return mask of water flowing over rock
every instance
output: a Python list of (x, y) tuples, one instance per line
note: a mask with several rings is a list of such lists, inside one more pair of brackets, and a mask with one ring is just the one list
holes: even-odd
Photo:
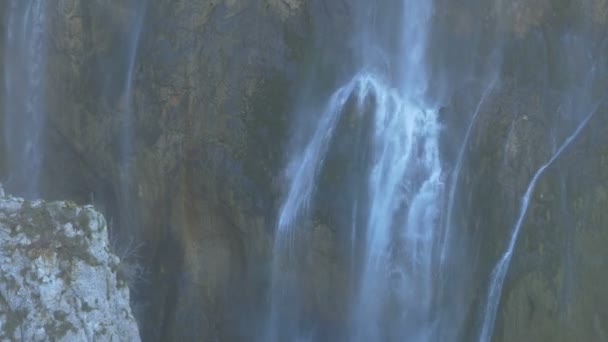
[(12, 0), (5, 3), (8, 19), (4, 52), (5, 73), (4, 82), (5, 95), (4, 116), (4, 138), (7, 149), (7, 162), (9, 166), (8, 185), (10, 189), (26, 196), (34, 198), (38, 195), (39, 176), (43, 155), (42, 135), (45, 122), (45, 94), (44, 79), (46, 75), (46, 69), (45, 58), (47, 54), (48, 2), (43, 0)]
[(119, 251), (138, 245), (137, 258), (146, 276), (127, 281), (134, 315), (144, 341), (493, 341), (608, 341), (608, 210), (608, 19), (608, 0), (0, 0), (0, 117), (0, 180), (11, 194), (27, 198), (35, 210), (68, 199), (79, 205), (91, 204), (105, 216)]
[(48, 340), (65, 341), (139, 341), (138, 327), (129, 307), (129, 290), (126, 283), (117, 274), (121, 261), (109, 251), (108, 235), (104, 217), (90, 206), (80, 207), (70, 202), (58, 202), (30, 201), (8, 195), (0, 187), (0, 339), (36, 341)]

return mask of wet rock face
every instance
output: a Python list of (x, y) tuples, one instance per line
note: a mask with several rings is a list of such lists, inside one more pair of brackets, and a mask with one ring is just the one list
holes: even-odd
[[(606, 205), (608, 180), (605, 169), (608, 141), (602, 131), (608, 129), (607, 108), (603, 104), (579, 136), (541, 176), (532, 194), (515, 247), (500, 301), (493, 341), (561, 341), (605, 339), (608, 319), (604, 309), (608, 296), (603, 290), (608, 282), (600, 268), (606, 267), (606, 258), (600, 247), (607, 243), (605, 210), (599, 209)], [(481, 107), (481, 112), (472, 134), (457, 204), (459, 212), (454, 220), (463, 227), (469, 246), (474, 246), (467, 257), (474, 262), (461, 274), (469, 274), (468, 286), (473, 289), (468, 299), (471, 310), (463, 340), (479, 338), (476, 324), (482, 316), (492, 270), (506, 249), (521, 209), (522, 198), (533, 175), (575, 129), (581, 119), (590, 113), (594, 106), (580, 104), (574, 107), (563, 106), (564, 97), (576, 95), (528, 87), (506, 82), (496, 86)]]
[[(599, 206), (605, 206), (605, 190), (608, 180), (604, 169), (607, 140), (600, 132), (607, 129), (607, 110), (602, 90), (608, 80), (605, 64), (608, 48), (603, 33), (605, 26), (594, 11), (601, 11), (604, 1), (541, 1), (486, 2), (479, 7), (460, 6), (453, 12), (446, 1), (437, 14), (454, 31), (446, 34), (439, 29), (438, 48), (453, 45), (445, 36), (462, 45), (466, 39), (478, 41), (463, 53), (479, 67), (492, 62), (490, 50), (500, 51), (500, 61), (490, 67), (500, 76), (483, 102), (468, 142), (453, 219), (466, 237), (462, 248), (465, 259), (472, 261), (461, 269), (455, 279), (463, 279), (469, 313), (462, 336), (465, 341), (478, 339), (491, 273), (506, 249), (520, 212), (523, 196), (533, 176), (598, 103), (602, 103), (588, 125), (556, 161), (541, 176), (531, 196), (503, 288), (492, 341), (562, 341), (606, 339), (608, 317), (604, 308), (608, 294), (598, 289), (607, 286), (608, 280), (598, 268), (605, 267), (606, 254), (599, 252), (599, 246), (606, 244), (606, 216)], [(473, 78), (472, 84), (454, 91), (446, 103), (446, 127), (453, 133), (443, 135), (443, 139), (460, 145), (463, 136), (462, 117), (468, 123), (488, 82), (483, 79), (492, 72), (469, 71), (466, 57), (453, 55), (462, 68), (443, 60), (447, 77), (463, 78), (459, 71)], [(478, 30), (471, 18), (484, 18), (483, 30)], [(448, 142), (443, 151), (455, 155), (455, 147)]]
[(108, 234), (104, 217), (90, 206), (79, 207), (70, 202), (59, 202), (27, 201), (7, 195), (0, 189), (0, 339), (36, 341), (48, 340), (67, 341), (102, 340), (139, 341), (139, 334), (137, 324), (131, 312), (129, 300), (129, 290), (125, 282), (116, 275), (121, 261), (109, 251)]
[(605, 168), (608, 140), (603, 132), (608, 129), (607, 110), (604, 105), (599, 110), (582, 136), (540, 180), (533, 197), (517, 247), (502, 303), (501, 325), (496, 334), (498, 340), (546, 341), (599, 340), (608, 338), (608, 314), (605, 309), (608, 302), (608, 295), (605, 290), (608, 280), (602, 269), (607, 266), (604, 246), (608, 241), (606, 226), (608, 218), (605, 210), (608, 200), (606, 193), (608, 179)]
[[(249, 335), (252, 317), (258, 317), (267, 284), (275, 209), (280, 190), (280, 174), (284, 159), (284, 145), (292, 128), (290, 113), (296, 99), (297, 82), (318, 63), (329, 63), (322, 58), (329, 49), (342, 50), (348, 22), (348, 4), (318, 0), (250, 0), (192, 1), (53, 0), (50, 5), (46, 98), (48, 116), (45, 131), (45, 162), (40, 191), (45, 198), (70, 198), (80, 203), (94, 202), (106, 215), (119, 235), (132, 236), (143, 243), (142, 258), (149, 273), (148, 282), (137, 285), (136, 302), (141, 303), (144, 338), (174, 340), (187, 339), (208, 332), (203, 338), (235, 338), (241, 321)], [(125, 99), (129, 51), (136, 48), (132, 85), (132, 126), (125, 130)], [(141, 14), (143, 24), (137, 46), (128, 45), (137, 18)], [(125, 131), (129, 132), (133, 153), (126, 158), (121, 157), (121, 142)], [(332, 73), (324, 72), (329, 84)], [(324, 48), (311, 48), (314, 42)]]
[[(354, 32), (352, 1), (308, 0), (150, 0), (145, 3), (132, 83), (132, 153), (125, 163), (120, 154), (125, 108), (128, 43), (141, 0), (51, 0), (46, 88), (47, 120), (41, 194), (48, 198), (70, 198), (80, 203), (95, 202), (118, 232), (144, 243), (142, 256), (150, 276), (145, 283), (136, 285), (144, 340), (250, 340), (263, 325), (262, 310), (269, 278), (274, 219), (281, 191), (281, 174), (294, 126), (307, 124), (306, 113), (290, 114), (299, 102), (331, 93), (336, 74), (349, 63), (349, 32)], [(487, 78), (487, 69), (497, 70), (503, 82), (482, 106), (467, 149), (454, 221), (465, 226), (470, 264), (456, 267), (469, 276), (462, 284), (450, 284), (450, 292), (464, 291), (469, 304), (467, 341), (476, 339), (476, 325), (491, 268), (505, 245), (529, 178), (547, 157), (576, 121), (554, 124), (570, 114), (556, 115), (565, 94), (576, 95), (576, 89), (563, 90), (571, 75), (582, 75), (587, 71), (577, 67), (593, 35), (568, 36), (568, 29), (586, 26), (595, 34), (605, 31), (607, 0), (481, 1), (435, 0), (431, 66), (437, 78), (429, 92), (442, 94), (446, 87), (461, 88), (459, 93), (445, 95), (447, 144), (456, 149), (481, 90), (465, 82)], [(577, 326), (560, 335), (567, 340), (606, 340), (605, 269), (606, 222), (608, 153), (606, 111), (604, 107), (586, 133), (538, 183), (504, 290), (496, 331), (498, 340), (552, 340), (562, 329)], [(345, 233), (337, 230), (340, 198), (353, 189), (350, 180), (337, 177), (358, 167), (336, 147), (329, 157), (320, 183), (334, 194), (317, 200), (320, 208), (305, 235), (306, 245), (316, 246), (301, 265), (308, 313), (331, 323), (347, 315), (349, 253), (339, 249)], [(12, 230), (7, 234), (28, 238), (18, 243), (33, 245), (19, 256), (32, 259), (48, 279), (47, 261), (59, 262), (73, 238), (58, 246)], [(79, 316), (66, 316), (68, 323), (48, 328), (70, 336)], [(343, 126), (344, 145), (348, 151), (361, 123), (354, 128)], [(48, 204), (32, 202), (30, 210), (44, 213)], [(591, 56), (607, 55), (605, 45), (598, 44)], [(62, 272), (89, 265), (84, 260), (75, 266), (63, 264)], [(484, 65), (500, 49), (497, 64)], [(597, 94), (606, 90), (606, 83), (588, 92)], [(606, 74), (606, 63), (599, 62), (597, 71)], [(29, 280), (15, 268), (13, 276)], [(560, 93), (546, 90), (561, 87)]]

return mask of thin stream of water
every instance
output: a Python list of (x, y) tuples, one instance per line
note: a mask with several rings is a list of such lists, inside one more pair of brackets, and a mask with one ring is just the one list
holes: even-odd
[(575, 130), (564, 142), (548, 161), (539, 168), (532, 178), (522, 199), (519, 216), (514, 226), (509, 243), (505, 251), (492, 272), (486, 305), (483, 315), (482, 327), (479, 340), (481, 342), (489, 342), (492, 336), (495, 322), (496, 314), (501, 295), (504, 282), (518, 237), (529, 206), (529, 202), (538, 181), (545, 171), (549, 168), (580, 134), (597, 111), (603, 102), (599, 102), (595, 107), (581, 122)]
[(446, 219), (441, 246), (440, 263), (440, 267), (444, 266), (448, 251), (448, 242), (450, 238), (450, 234), (453, 229), (453, 212), (458, 185), (464, 162), (466, 151), (468, 147), (471, 134), (475, 125), (482, 106), (485, 102), (486, 98), (493, 88), (496, 82), (497, 78), (494, 78), (484, 91), (475, 109), (474, 113), (468, 126), (465, 135), (462, 145), (459, 151), (453, 173), (451, 174), (450, 188), (448, 196), (448, 201)]
[(41, 141), (46, 116), (44, 99), (45, 95), (44, 89), (46, 61), (48, 12), (48, 1), (42, 0), (10, 0), (7, 29), (7, 36), (4, 59), (5, 67), (5, 115), (4, 132), (9, 168), (7, 186), (13, 193), (30, 198), (38, 197), (40, 170), (44, 151)]

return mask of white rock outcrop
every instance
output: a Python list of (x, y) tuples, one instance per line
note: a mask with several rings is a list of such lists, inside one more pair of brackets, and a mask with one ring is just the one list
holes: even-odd
[(140, 341), (137, 324), (129, 305), (129, 290), (125, 283), (116, 275), (121, 260), (110, 252), (106, 224), (103, 216), (91, 206), (79, 207), (70, 202), (56, 202), (30, 201), (6, 195), (0, 186), (0, 341)]

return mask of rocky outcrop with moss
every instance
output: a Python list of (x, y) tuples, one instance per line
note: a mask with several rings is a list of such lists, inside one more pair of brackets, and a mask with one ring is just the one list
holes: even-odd
[[(142, 7), (137, 0), (50, 0), (47, 96), (47, 123), (45, 129), (45, 164), (42, 168), (41, 193), (44, 198), (68, 198), (80, 203), (88, 203), (93, 198), (98, 208), (111, 220), (118, 235), (128, 236), (143, 244), (141, 258), (150, 273), (149, 281), (132, 294), (142, 308), (143, 339), (181, 340), (195, 338), (235, 339), (240, 329), (239, 322), (250, 323), (263, 305), (270, 260), (274, 214), (280, 188), (280, 172), (283, 162), (282, 144), (287, 141), (291, 127), (290, 118), (302, 76), (315, 70), (311, 65), (326, 63), (327, 46), (334, 47), (348, 28), (348, 5), (341, 2), (288, 0), (222, 1), (165, 0), (149, 1)], [(137, 48), (132, 87), (133, 123), (131, 128), (133, 152), (127, 159), (120, 156), (125, 110), (124, 103), (128, 50)], [(134, 17), (142, 15), (143, 26), (137, 47), (129, 46), (125, 38), (132, 34)], [(319, 48), (312, 48), (313, 36), (326, 31), (334, 33), (314, 43)], [(329, 79), (333, 71), (323, 73)]]
[(138, 327), (129, 307), (129, 290), (124, 281), (116, 275), (122, 261), (110, 252), (106, 224), (103, 216), (90, 206), (80, 207), (68, 202), (29, 201), (6, 195), (0, 187), (0, 340), (40, 341), (44, 340), (65, 341), (139, 341)]

